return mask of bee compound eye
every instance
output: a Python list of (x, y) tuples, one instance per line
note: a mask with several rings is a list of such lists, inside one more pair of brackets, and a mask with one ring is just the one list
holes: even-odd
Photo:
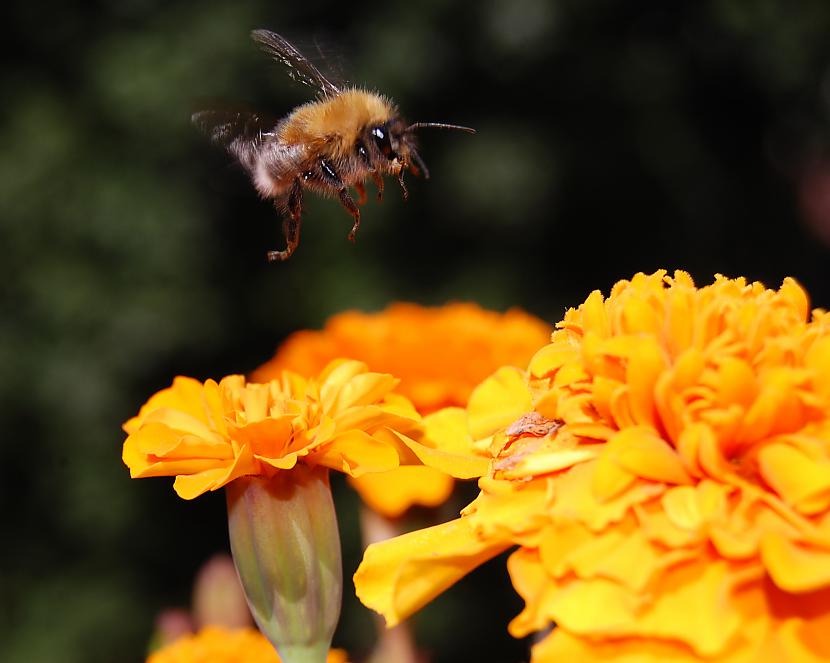
[(382, 127), (375, 127), (371, 129), (371, 134), (378, 148), (384, 156), (391, 159), (393, 152), (388, 132)]

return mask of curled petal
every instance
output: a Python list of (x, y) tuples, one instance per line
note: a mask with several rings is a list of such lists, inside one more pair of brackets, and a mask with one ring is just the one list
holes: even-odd
[(510, 547), (508, 541), (492, 541), (479, 538), (464, 519), (458, 519), (444, 524), (420, 530), (369, 546), (354, 577), (357, 596), (365, 605), (383, 615), (389, 627), (394, 626), (430, 601), (475, 568)]

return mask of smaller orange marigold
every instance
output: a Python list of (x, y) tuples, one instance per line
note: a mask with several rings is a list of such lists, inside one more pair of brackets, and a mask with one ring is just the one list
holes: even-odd
[[(151, 654), (145, 663), (281, 663), (281, 659), (271, 644), (259, 631), (248, 629), (229, 630), (221, 627), (210, 626), (202, 629), (196, 634), (184, 637)], [(333, 650), (328, 654), (327, 663), (347, 663), (347, 654), (341, 650)]]
[(417, 446), (406, 434), (418, 431), (420, 417), (408, 400), (392, 391), (398, 382), (392, 375), (369, 372), (364, 363), (353, 361), (336, 361), (329, 364), (317, 378), (307, 378), (288, 372), (264, 384), (247, 383), (242, 376), (228, 376), (218, 383), (210, 379), (203, 384), (191, 378), (177, 377), (171, 387), (155, 394), (123, 428), (129, 435), (124, 444), (122, 457), (133, 478), (157, 476), (177, 476), (173, 487), (182, 498), (191, 499), (208, 490), (216, 490), (242, 475), (272, 477), (278, 471), (290, 470), (298, 463), (319, 465), (354, 475), (392, 469), (403, 463), (421, 463), (407, 445)]

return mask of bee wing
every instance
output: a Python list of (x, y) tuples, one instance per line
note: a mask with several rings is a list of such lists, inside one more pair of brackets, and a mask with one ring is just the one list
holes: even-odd
[(259, 44), (263, 51), (285, 66), (288, 70), (288, 74), (293, 79), (314, 88), (324, 96), (332, 96), (340, 93), (340, 88), (323, 75), (316, 66), (305, 57), (290, 43), (280, 35), (270, 31), (260, 29), (252, 31), (251, 36), (253, 40)]
[(192, 116), (193, 123), (215, 143), (221, 145), (243, 165), (248, 171), (254, 168), (263, 142), (274, 133), (277, 127), (277, 121), (272, 118), (256, 113), (244, 111), (226, 111), (213, 110), (196, 112)]
[(274, 131), (277, 122), (274, 118), (258, 113), (243, 111), (208, 110), (194, 113), (191, 118), (194, 125), (210, 138), (212, 142), (227, 147), (235, 140), (242, 139), (258, 145)]

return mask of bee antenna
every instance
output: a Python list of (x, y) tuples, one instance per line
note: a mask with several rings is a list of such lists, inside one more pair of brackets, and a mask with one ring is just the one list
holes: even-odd
[(475, 134), (477, 130), (467, 127), (443, 123), (427, 122), (417, 122), (406, 127), (405, 131), (409, 133), (421, 128), (436, 128), (454, 130), (458, 130), (473, 134)]

